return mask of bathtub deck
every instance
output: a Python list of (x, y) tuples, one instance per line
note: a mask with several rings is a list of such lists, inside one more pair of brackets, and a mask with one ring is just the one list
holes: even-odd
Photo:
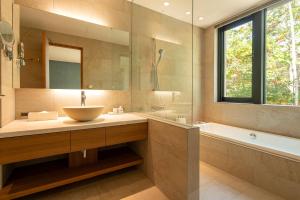
[(268, 192), (262, 189), (242, 180), (214, 167), (203, 162), (200, 162), (200, 200), (284, 200), (284, 199)]

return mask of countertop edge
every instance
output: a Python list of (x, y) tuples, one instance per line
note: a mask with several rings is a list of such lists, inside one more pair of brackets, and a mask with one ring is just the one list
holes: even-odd
[[(58, 127), (52, 126), (54, 127), (48, 126), (44, 128), (30, 129), (20, 130), (16, 130), (14, 131), (13, 129), (3, 130), (0, 133), (0, 139), (10, 138), (14, 137), (18, 137), (36, 135), (47, 134), (52, 133), (63, 132), (81, 130), (85, 129), (102, 128), (114, 126), (128, 125), (132, 124), (143, 123), (148, 122), (148, 119), (135, 114), (131, 114), (143, 119), (135, 119), (123, 120), (117, 121), (119, 120), (108, 122), (102, 122), (90, 124), (79, 124), (81, 123), (75, 124), (69, 124), (71, 125), (64, 124), (64, 126), (60, 127), (58, 122)], [(16, 123), (19, 122), (17, 121), (19, 120), (12, 121)]]
[[(32, 122), (32, 124), (26, 123), (29, 121), (21, 120), (15, 120), (6, 126), (0, 129), (0, 139), (25, 136), (47, 134), (52, 133), (72, 131), (88, 129), (101, 128), (116, 126), (127, 125), (139, 123), (144, 123), (150, 120), (155, 120), (185, 129), (193, 129), (197, 127), (185, 124), (181, 124), (168, 120), (164, 119), (144, 113), (127, 113), (123, 115), (104, 115), (98, 119), (101, 121), (97, 122), (98, 121), (88, 123), (82, 122), (74, 123), (74, 121), (63, 120), (63, 118), (61, 118), (56, 121), (46, 121)], [(104, 118), (104, 122), (100, 120)], [(19, 128), (13, 128), (17, 126)]]

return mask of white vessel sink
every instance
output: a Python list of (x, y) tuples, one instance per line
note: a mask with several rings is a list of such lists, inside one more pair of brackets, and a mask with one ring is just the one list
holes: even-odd
[(82, 122), (91, 121), (95, 119), (102, 114), (104, 107), (104, 106), (76, 106), (72, 107), (64, 107), (63, 109), (66, 115), (75, 120), (78, 121)]

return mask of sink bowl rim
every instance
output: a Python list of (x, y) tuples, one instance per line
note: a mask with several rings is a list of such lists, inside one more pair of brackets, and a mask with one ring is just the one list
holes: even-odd
[(104, 107), (105, 106), (71, 106), (67, 107), (64, 107), (63, 109), (66, 115), (72, 119), (76, 121), (83, 122), (91, 121), (97, 118), (103, 113)]
[(63, 107), (63, 109), (83, 109), (81, 110), (88, 109), (93, 109), (104, 108), (104, 106), (66, 106), (68, 107)]

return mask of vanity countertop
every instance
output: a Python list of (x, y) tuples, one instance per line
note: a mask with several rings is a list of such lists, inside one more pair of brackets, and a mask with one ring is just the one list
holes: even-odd
[(109, 115), (105, 114), (100, 116), (96, 120), (87, 122), (77, 122), (73, 120), (68, 117), (60, 117), (56, 120), (40, 121), (30, 121), (26, 119), (20, 120), (16, 120), (12, 122), (0, 129), (0, 138), (5, 138), (22, 136), (58, 132), (86, 129), (114, 126), (132, 124), (138, 123), (147, 122), (147, 118), (138, 115), (133, 113), (125, 113), (127, 114), (115, 115)]

